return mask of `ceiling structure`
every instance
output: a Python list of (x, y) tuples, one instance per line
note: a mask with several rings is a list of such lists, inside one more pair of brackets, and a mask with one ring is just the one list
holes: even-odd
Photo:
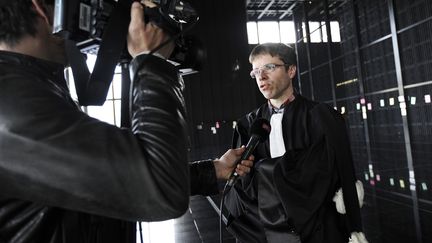
[[(322, 6), (323, 1), (313, 0), (246, 0), (246, 5), (247, 15), (248, 21), (261, 21), (270, 20), (275, 21), (288, 20), (292, 20), (293, 10), (306, 4), (309, 10), (308, 13), (309, 17), (313, 19), (314, 18), (322, 20), (324, 15), (324, 10)], [(327, 0), (328, 4), (329, 11), (330, 17), (337, 12), (338, 8), (348, 2), (347, 0)]]
[(268, 20), (286, 20), (291, 19), (292, 11), (294, 9), (298, 2), (305, 2), (302, 0), (247, 0), (246, 3), (247, 15), (249, 21)]

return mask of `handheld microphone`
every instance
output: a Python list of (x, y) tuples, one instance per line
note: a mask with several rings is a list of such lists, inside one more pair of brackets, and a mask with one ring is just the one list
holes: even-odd
[[(255, 120), (250, 128), (250, 138), (246, 146), (246, 148), (241, 157), (237, 160), (235, 164), (239, 164), (242, 160), (244, 160), (248, 159), (255, 149), (260, 142), (263, 142), (268, 139), (269, 135), (271, 129), (269, 121), (263, 118), (260, 118)], [(227, 187), (229, 188), (233, 186), (239, 175), (237, 173), (234, 167), (234, 169), (229, 178), (226, 184)]]

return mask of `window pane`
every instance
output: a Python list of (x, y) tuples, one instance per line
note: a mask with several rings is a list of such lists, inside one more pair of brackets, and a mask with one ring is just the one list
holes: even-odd
[(281, 42), (284, 43), (295, 43), (296, 41), (296, 35), (294, 23), (293, 21), (281, 21), (279, 22), (280, 28), (280, 32)]
[(311, 41), (312, 43), (316, 43), (321, 42), (320, 24), (320, 22), (309, 22), (309, 28)]
[(88, 106), (87, 109), (87, 114), (90, 116), (113, 125), (115, 125), (114, 114), (114, 102), (112, 101), (106, 101), (103, 106)]
[(305, 44), (308, 40), (308, 37), (306, 31), (306, 26), (304, 22), (302, 22), (302, 29), (303, 37), (303, 41)]
[[(174, 220), (170, 220), (157, 222), (141, 222), (142, 229), (143, 243), (161, 243), (159, 242), (168, 243), (173, 243), (177, 242), (176, 239), (176, 233), (174, 227)], [(136, 242), (141, 242), (141, 237), (139, 233), (139, 222), (137, 225), (137, 233)]]
[(96, 55), (92, 54), (87, 54), (87, 61), (86, 59), (87, 65), (88, 67), (90, 72), (92, 72), (93, 68), (94, 68), (97, 57)]
[(256, 22), (247, 22), (248, 41), (249, 44), (258, 44), (258, 37), (257, 26)]
[[(113, 81), (110, 86), (107, 95), (107, 99), (110, 99), (105, 102), (103, 106), (88, 106), (86, 110), (88, 115), (95, 118), (108, 123), (114, 125), (120, 126), (121, 94), (121, 70), (118, 65), (115, 70), (115, 75), (114, 73)], [(87, 54), (87, 65), (91, 73), (93, 71), (97, 57), (96, 55), (91, 54)], [(68, 75), (72, 78), (70, 79), (73, 80), (72, 75)], [(71, 89), (73, 86), (71, 82), (71, 84)]]
[(114, 112), (115, 118), (114, 116), (115, 125), (119, 127), (121, 126), (121, 100), (114, 100), (114, 102), (115, 114)]
[(327, 34), (327, 27), (325, 23), (326, 22), (321, 22), (322, 33), (323, 41), (323, 42), (327, 42), (328, 41)]
[(109, 87), (109, 88), (106, 99), (108, 99), (112, 100), (113, 98), (113, 83), (111, 83)]
[(332, 40), (334, 42), (340, 42), (340, 34), (339, 23), (336, 21), (331, 21), (330, 24)]
[(279, 28), (278, 22), (274, 21), (267, 21), (263, 22), (258, 22), (258, 27), (259, 43), (273, 42), (274, 43), (280, 43)]
[(112, 84), (112, 88), (114, 92), (113, 91), (114, 99), (120, 99), (121, 97), (121, 90), (122, 80), (121, 73), (115, 73), (113, 79)]

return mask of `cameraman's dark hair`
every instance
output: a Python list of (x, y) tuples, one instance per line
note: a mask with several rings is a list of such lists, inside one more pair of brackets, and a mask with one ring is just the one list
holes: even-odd
[[(26, 35), (30, 35), (34, 36), (36, 33), (36, 26), (35, 26), (37, 14), (33, 7), (32, 0), (0, 0), (0, 42), (3, 42), (10, 46), (15, 45), (19, 40), (21, 38)], [(43, 4), (49, 4), (53, 5), (54, 0), (38, 0)]]
[(268, 54), (272, 56), (273, 57), (278, 57), (286, 64), (292, 65), (296, 65), (296, 54), (294, 48), (288, 45), (281, 43), (266, 43), (258, 45), (251, 51), (249, 58), (249, 62), (252, 63), (252, 62), (257, 56), (262, 55)]

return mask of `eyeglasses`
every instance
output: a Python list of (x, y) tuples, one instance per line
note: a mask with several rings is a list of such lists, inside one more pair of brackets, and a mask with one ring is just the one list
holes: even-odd
[(290, 65), (288, 64), (280, 64), (268, 63), (270, 64), (266, 64), (258, 68), (253, 69), (250, 73), (251, 78), (254, 79), (263, 72), (263, 73), (267, 74), (273, 72), (277, 67), (288, 66)]

